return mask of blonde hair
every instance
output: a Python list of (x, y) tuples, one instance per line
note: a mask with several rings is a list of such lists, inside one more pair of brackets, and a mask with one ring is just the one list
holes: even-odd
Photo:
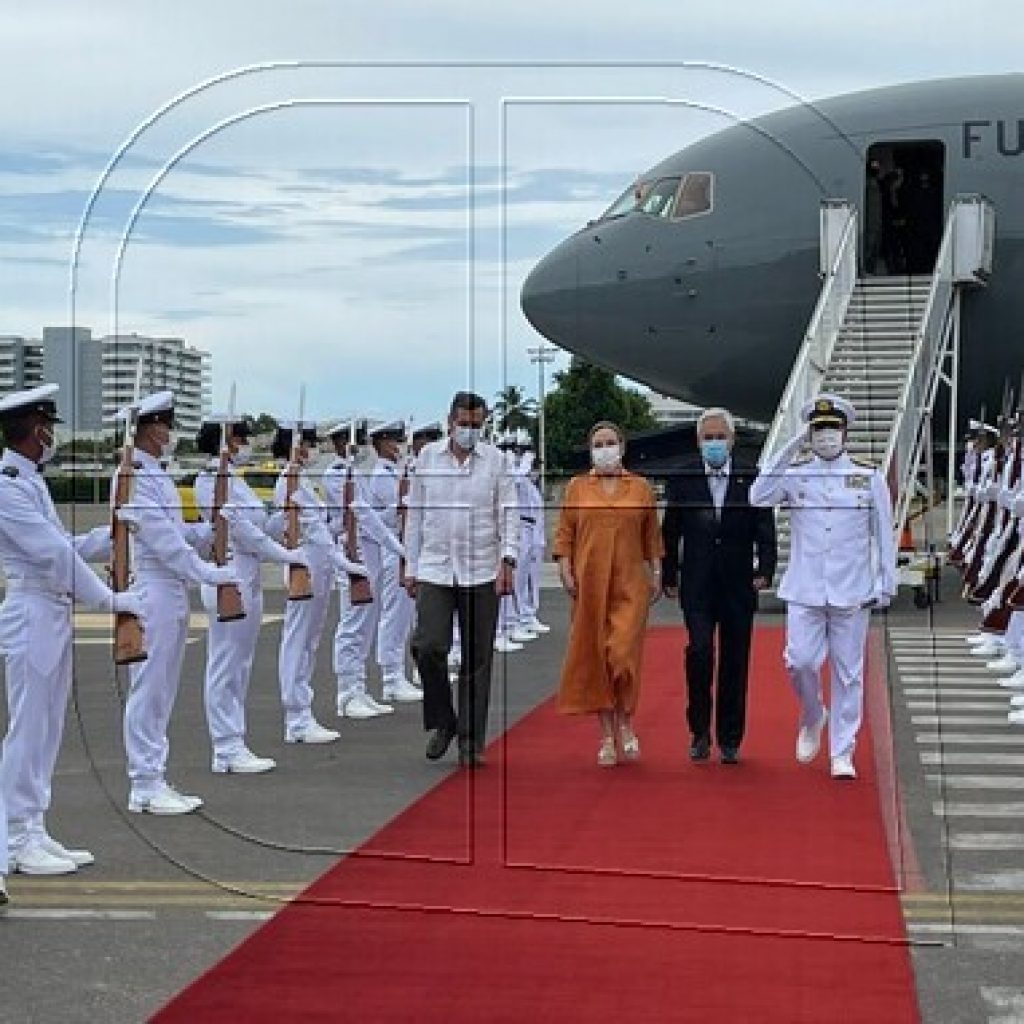
[(594, 424), (591, 428), (588, 434), (588, 447), (591, 447), (595, 434), (602, 429), (608, 429), (614, 432), (617, 436), (621, 447), (625, 450), (626, 440), (624, 432), (616, 423), (608, 420), (601, 420)]

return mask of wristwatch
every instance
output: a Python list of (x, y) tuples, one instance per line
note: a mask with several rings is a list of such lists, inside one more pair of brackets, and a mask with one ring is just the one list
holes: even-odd
[(516, 564), (516, 559), (506, 556), (502, 558), (502, 563), (511, 568), (515, 568), (517, 563)]

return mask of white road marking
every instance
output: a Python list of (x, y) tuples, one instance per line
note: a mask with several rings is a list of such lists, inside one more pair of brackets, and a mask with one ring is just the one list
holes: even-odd
[(916, 736), (917, 742), (922, 745), (1001, 745), (1009, 742), (1008, 737), (1000, 734), (986, 734), (951, 732), (938, 732), (936, 733), (921, 733)]
[(945, 700), (913, 700), (907, 701), (907, 707), (913, 710), (922, 710), (957, 711), (975, 711), (990, 712), (1009, 709), (1009, 694), (1000, 700), (997, 698), (986, 702)]
[(976, 832), (965, 833), (953, 832), (949, 839), (949, 847), (954, 850), (983, 852), (1024, 850), (1024, 833), (1018, 832)]
[(964, 753), (928, 752), (922, 752), (920, 756), (921, 762), (926, 765), (976, 765), (991, 766), (1024, 767), (1024, 754), (987, 753), (977, 752)]
[(206, 911), (205, 916), (211, 920), (224, 921), (266, 921), (271, 919), (275, 914), (270, 911)]
[(1024, 818), (1024, 802), (985, 803), (957, 802), (934, 801), (933, 806), (933, 813), (940, 817), (965, 817)]
[(949, 789), (972, 790), (1024, 790), (1024, 777), (1008, 775), (993, 775), (959, 774), (927, 774), (926, 778), (929, 782)]
[(25, 909), (9, 908), (4, 915), (8, 919), (12, 918), (38, 920), (76, 920), (83, 919), (94, 920), (98, 919), (127, 921), (132, 920), (152, 920), (156, 918), (156, 912), (141, 910), (100, 910), (67, 908)]

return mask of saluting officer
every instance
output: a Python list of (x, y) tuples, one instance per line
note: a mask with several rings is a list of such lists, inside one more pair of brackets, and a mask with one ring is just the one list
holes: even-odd
[[(117, 515), (134, 528), (136, 589), (145, 607), (147, 660), (129, 666), (131, 684), (125, 707), (124, 730), (130, 784), (129, 811), (169, 816), (190, 813), (202, 805), (202, 799), (180, 793), (165, 781), (169, 749), (167, 730), (179, 686), (188, 633), (190, 584), (218, 585), (238, 582), (233, 568), (220, 568), (199, 555), (210, 552), (213, 532), (209, 524), (184, 524), (178, 490), (161, 461), (173, 457), (174, 397), (172, 391), (160, 391), (137, 403), (134, 494), (130, 506), (119, 508)], [(118, 412), (118, 419), (127, 420), (131, 406)], [(111, 493), (116, 493), (117, 473)]]
[(368, 432), (376, 456), (369, 471), (357, 475), (353, 507), (358, 534), (358, 548), (369, 572), (374, 599), (370, 604), (348, 605), (343, 616), (337, 662), (339, 678), (339, 712), (348, 715), (366, 700), (366, 663), (376, 638), (377, 642), (377, 659), (382, 672), (384, 701), (412, 702), (422, 699), (422, 692), (405, 678), (404, 599), (399, 582), (399, 564), (404, 552), (398, 538), (399, 446), (405, 434), (405, 425), (397, 420), (378, 425)]
[[(795, 757), (806, 764), (817, 756), (823, 728), (830, 717), (822, 702), (821, 668), (827, 654), (831, 667), (831, 722), (829, 733), (832, 776), (839, 779), (855, 779), (853, 752), (863, 710), (863, 660), (871, 607), (886, 607), (896, 591), (896, 560), (890, 492), (880, 471), (870, 463), (845, 453), (847, 430), (856, 417), (852, 403), (833, 394), (823, 394), (803, 407), (800, 414), (809, 427), (796, 436), (762, 469), (750, 489), (750, 504), (761, 506), (785, 504), (790, 509), (791, 545), (789, 564), (779, 586), (778, 595), (787, 602), (787, 641), (784, 660), (802, 709)], [(795, 456), (808, 437), (813, 454), (796, 460)]]
[(5, 655), (8, 722), (0, 769), (0, 876), (5, 875), (8, 856), (12, 870), (41, 875), (68, 873), (95, 860), (89, 851), (68, 849), (48, 834), (44, 818), (50, 804), (52, 775), (58, 755), (72, 679), (72, 603), (75, 599), (98, 609), (141, 615), (142, 608), (135, 594), (113, 594), (83, 560), (109, 557), (110, 526), (99, 527), (82, 537), (71, 537), (61, 524), (40, 470), (54, 454), (57, 386), (50, 384), (9, 395), (0, 401), (0, 420), (6, 445), (0, 464), (0, 558), (7, 583), (6, 596), (0, 611), (0, 645)]
[(226, 500), (221, 512), (228, 524), (230, 542), (229, 565), (237, 572), (245, 617), (221, 623), (217, 616), (217, 588), (204, 585), (200, 591), (208, 615), (207, 650), (204, 701), (213, 750), (212, 772), (255, 774), (272, 770), (277, 765), (273, 759), (256, 755), (247, 747), (245, 705), (263, 614), (263, 592), (260, 569), (262, 562), (306, 565), (305, 549), (288, 550), (269, 535), (268, 510), (237, 470), (251, 461), (251, 428), (247, 420), (218, 416), (204, 421), (195, 440), (198, 450), (212, 457), (208, 464), (197, 476), (194, 487), (197, 506), (205, 521), (212, 522), (222, 436), (226, 433), (229, 462)]

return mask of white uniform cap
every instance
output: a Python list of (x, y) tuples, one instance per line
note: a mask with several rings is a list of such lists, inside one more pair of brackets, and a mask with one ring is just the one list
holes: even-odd
[(119, 410), (116, 414), (117, 421), (127, 421), (131, 411), (136, 410), (137, 420), (141, 422), (143, 418), (161, 413), (173, 412), (174, 404), (174, 394), (169, 389), (155, 393), (128, 405)]
[(801, 419), (813, 426), (829, 426), (848, 427), (854, 423), (856, 418), (856, 411), (853, 405), (846, 399), (832, 393), (823, 393), (806, 403), (801, 410)]
[(517, 447), (528, 448), (532, 447), (532, 439), (528, 430), (524, 428), (519, 428), (515, 433), (515, 442)]
[(372, 439), (378, 438), (383, 439), (389, 438), (397, 440), (404, 439), (406, 431), (406, 425), (404, 421), (400, 420), (393, 420), (380, 423), (369, 430), (369, 437)]
[(63, 422), (57, 415), (56, 405), (54, 397), (59, 392), (59, 384), (46, 384), (29, 389), (14, 392), (0, 399), (0, 419), (9, 419), (35, 412), (46, 416), (53, 422)]

